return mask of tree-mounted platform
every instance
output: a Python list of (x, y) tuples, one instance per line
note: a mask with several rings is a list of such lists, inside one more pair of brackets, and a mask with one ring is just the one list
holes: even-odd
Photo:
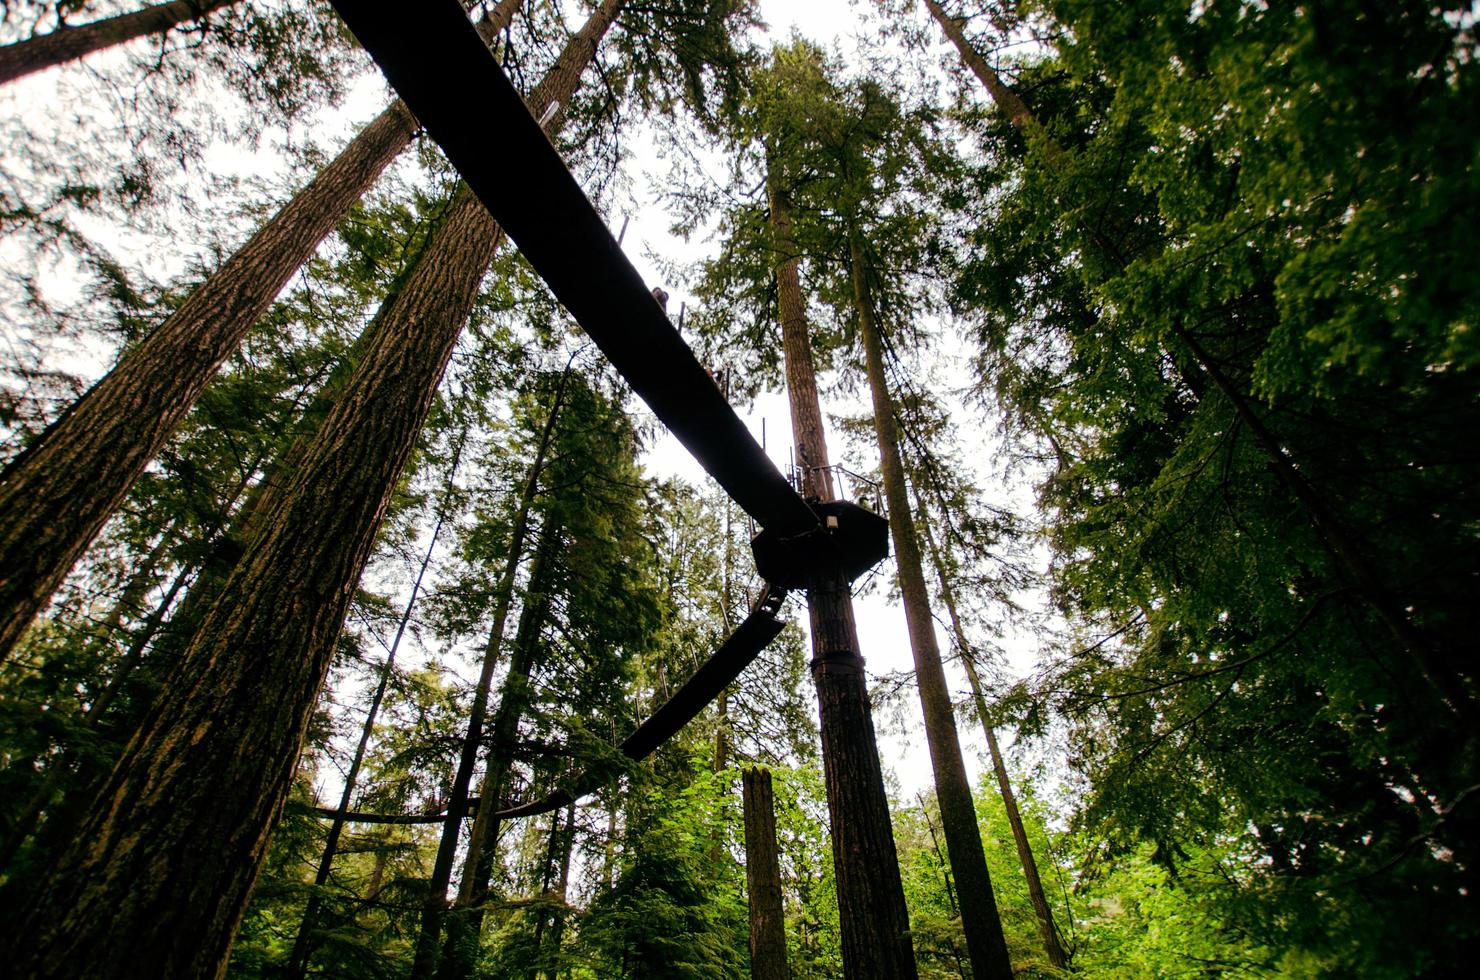
[(756, 568), (762, 578), (776, 586), (790, 590), (803, 589), (819, 577), (839, 574), (850, 583), (889, 555), (889, 532), (887, 520), (862, 506), (842, 500), (810, 504), (819, 521), (819, 526), (800, 535), (788, 536), (772, 529), (762, 529), (751, 542)]

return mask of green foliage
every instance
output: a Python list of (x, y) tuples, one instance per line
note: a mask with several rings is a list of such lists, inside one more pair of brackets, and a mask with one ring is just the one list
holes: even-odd
[[(983, 379), (1024, 441), (1050, 443), (1056, 468), (1039, 489), (1055, 552), (1054, 595), (1078, 634), (1016, 705), (1038, 731), (1055, 710), (1070, 721), (1071, 763), (1089, 779), (1078, 826), (1107, 845), (1106, 860), (1131, 862), (1148, 841), (1168, 874), (1188, 862), (1219, 877), (1214, 935), (1233, 938), (1249, 968), (1392, 976), (1443, 968), (1474, 938), (1469, 898), (1464, 800), (1474, 772), (1474, 734), (1460, 733), (1377, 613), (1383, 603), (1402, 609), (1462, 688), (1475, 678), (1456, 628), (1472, 619), (1460, 583), (1473, 578), (1474, 458), (1453, 451), (1475, 419), (1468, 335), (1477, 289), (1453, 235), (1473, 219), (1473, 25), (1460, 13), (1410, 4), (1375, 6), (1134, 3), (1109, 6), (1069, 1), (1025, 6), (1065, 27), (1051, 59), (1021, 69), (1017, 87), (1068, 154), (1056, 163), (1031, 152), (1000, 117), (980, 124), (983, 225), (958, 298), (980, 317)], [(1215, 960), (1221, 940), (1187, 940)], [(1187, 889), (1187, 904), (1206, 908), (1205, 889)], [(1358, 542), (1352, 560), (1331, 528)], [(1354, 573), (1359, 562), (1376, 570), (1376, 585)]]
[[(893, 806), (895, 837), (922, 977), (958, 977), (969, 971), (957, 897), (946, 854), (938, 807), (933, 796), (920, 796), (916, 802)], [(986, 858), (1012, 967), (1019, 976), (1044, 977), (1061, 976), (1048, 962), (1008, 819), (994, 777), (987, 771), (974, 794)], [(1017, 801), (1060, 935), (1073, 928), (1069, 887), (1074, 869), (1063, 865), (1059, 856), (1065, 842), (1045, 827), (1044, 812), (1027, 779), (1014, 778)], [(1076, 911), (1085, 900), (1074, 894), (1072, 905)], [(1076, 953), (1073, 966), (1081, 966)]]
[(647, 800), (637, 814), (630, 813), (623, 846), (623, 858), (611, 889), (596, 899), (580, 923), (581, 944), (588, 952), (588, 965), (598, 977), (721, 978), (739, 975), (746, 956), (748, 931), (739, 870), (726, 852), (720, 851), (716, 860), (712, 808), (723, 799), (714, 792), (715, 780), (701, 777), (681, 792), (674, 794), (672, 785)]
[(623, 79), (636, 107), (647, 115), (676, 116), (686, 110), (711, 127), (732, 108), (741, 87), (741, 71), (747, 52), (735, 43), (758, 23), (754, 0), (660, 0), (654, 3), (633, 4), (625, 10), (613, 48), (624, 67)]
[[(891, 270), (872, 282), (877, 315), (904, 347), (927, 343), (922, 320), (940, 307), (937, 274), (951, 262), (938, 220), (938, 197), (953, 181), (957, 162), (939, 133), (939, 114), (893, 82), (877, 75), (849, 76), (835, 59), (800, 38), (773, 48), (767, 61), (750, 70), (746, 97), (731, 117), (722, 139), (733, 155), (727, 187), (718, 195), (694, 185), (668, 191), (683, 215), (679, 229), (687, 233), (714, 222), (721, 253), (700, 266), (695, 292), (704, 302), (691, 316), (706, 360), (724, 371), (735, 397), (745, 398), (780, 383), (780, 335), (774, 269), (782, 260), (797, 258), (805, 287), (811, 342), (819, 372), (839, 368), (843, 385), (857, 384), (850, 249), (855, 240), (862, 242), (870, 268)], [(774, 197), (791, 215), (794, 256), (780, 254), (770, 219)]]
[(1210, 853), (1188, 857), (1175, 876), (1155, 860), (1154, 846), (1147, 844), (1116, 860), (1077, 894), (1082, 916), (1077, 925), (1080, 941), (1074, 964), (1090, 976), (1113, 978), (1132, 977), (1283, 976), (1292, 977), (1320, 975), (1308, 958), (1298, 953), (1282, 958), (1236, 928), (1226, 913), (1224, 890), (1219, 887), (1228, 871), (1228, 865)]
[[(994, 634), (1025, 584), (1022, 523), (972, 486), (926, 358), (947, 303), (974, 327), (980, 390), (1023, 459), (1049, 467), (1038, 494), (1065, 637), (997, 712), (1069, 748), (1068, 834), (1021, 782), (1031, 840), (1079, 971), (1088, 976), (1414, 976), (1461, 972), (1475, 957), (1476, 748), (1383, 627), (1381, 600), (1407, 618), (1442, 668), (1473, 698), (1477, 503), (1477, 271), (1469, 243), (1480, 220), (1475, 18), (1472, 4), (1044, 0), (951, 6), (1043, 40), (1027, 57), (993, 56), (1064, 154), (991, 113), (959, 104), (952, 118), (900, 81), (908, 71), (849, 66), (798, 38), (762, 57), (746, 47), (756, 8), (749, 0), (666, 0), (627, 7), (564, 139), (584, 170), (609, 179), (623, 114), (678, 118), (734, 158), (723, 185), (669, 188), (684, 232), (715, 229), (719, 253), (697, 273), (699, 346), (741, 400), (779, 380), (771, 193), (789, 203), (821, 368), (856, 385), (850, 247), (870, 266), (911, 480), (972, 633)], [(411, 618), (412, 667), (395, 671), (355, 806), (389, 814), (443, 808), (469, 697), (459, 648), (485, 643), (503, 570), (520, 561), (511, 622), (528, 617), (531, 666), (511, 743), (486, 746), (512, 767), (511, 795), (528, 800), (588, 766), (613, 777), (594, 802), (503, 832), (480, 969), (486, 975), (737, 977), (747, 967), (742, 847), (733, 762), (763, 759), (775, 767), (790, 965), (799, 980), (841, 972), (827, 817), (800, 632), (792, 629), (676, 740), (637, 766), (611, 748), (668, 696), (744, 614), (753, 582), (741, 516), (714, 496), (642, 473), (643, 436), (620, 383), (570, 348), (568, 319), (512, 253), (498, 259), (373, 562), (233, 958), (233, 976), (266, 976), (283, 969), (310, 893), (325, 824), (307, 812), (352, 743), (405, 575), (427, 537), (433, 477), (465, 431), (470, 470), (448, 490), (456, 544), (439, 550), (434, 599)], [(355, 356), (354, 337), (424, 247), (453, 181), (431, 150), (351, 215), (211, 387), (0, 679), (0, 838), (9, 893), (45, 864), (91, 784), (126, 742), (193, 621), (186, 595), (230, 566), (249, 529), (241, 519), (299, 435), (314, 430)], [(126, 349), (171, 310), (269, 204), (261, 186), (207, 180), (207, 148), (274, 137), (299, 173), (318, 163), (302, 129), (265, 128), (336, 102), (359, 64), (322, 2), (246, 3), (58, 78), (55, 120), (8, 113), (0, 218), (14, 257), (2, 294), (17, 352), (0, 386), (0, 430), (15, 447), (57, 413), (81, 383), (48, 359), (54, 346), (95, 342)], [(437, 828), (354, 827), (324, 888), (315, 968), (348, 978), (404, 974)], [(896, 810), (896, 836), (923, 976), (959, 976), (963, 943), (928, 800)], [(1015, 968), (1049, 976), (995, 786), (977, 799)], [(557, 9), (535, 4), (507, 35), (499, 57), (517, 79), (533, 78), (565, 37)], [(530, 538), (546, 545), (541, 575), (509, 546), (519, 495), (562, 385), (552, 450), (537, 477)], [(177, 237), (209, 247), (180, 277), (122, 256), (100, 224), (145, 243)], [(122, 8), (73, 0), (2, 7), (6, 38)], [(1327, 528), (1341, 529), (1379, 581), (1360, 582)]]

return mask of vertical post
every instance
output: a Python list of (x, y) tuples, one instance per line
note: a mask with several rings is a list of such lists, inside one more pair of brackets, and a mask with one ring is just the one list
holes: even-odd
[(751, 972), (752, 980), (789, 980), (775, 820), (774, 799), (770, 771), (756, 767), (748, 767), (743, 772), (742, 786), (747, 881), (749, 904)]

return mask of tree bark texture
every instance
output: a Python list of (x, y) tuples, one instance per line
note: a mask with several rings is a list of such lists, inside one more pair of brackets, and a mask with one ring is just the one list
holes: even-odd
[[(340, 802), (331, 823), (314, 881), (315, 889), (322, 889), (329, 880), (338, 846), (357, 787), (359, 775), (393, 671), (400, 644), (411, 618), (439, 539), (449, 514), (453, 486), (468, 431), (464, 427), (454, 453), (432, 534), (381, 670), (377, 685), (363, 723), (360, 738), (346, 776)], [(317, 890), (311, 893), (297, 931), (286, 974), (289, 980), (303, 980), (313, 948), (312, 939), (322, 904), (321, 894)]]
[(905, 480), (892, 396), (888, 389), (882, 341), (874, 315), (871, 288), (862, 247), (855, 234), (850, 244), (850, 263), (859, 331), (864, 349), (892, 539), (945, 840), (960, 899), (961, 918), (973, 975), (980, 980), (1011, 980), (1012, 970), (985, 856), (932, 617), (920, 549)]
[(781, 322), (785, 371), (798, 469), (801, 476), (801, 493), (806, 499), (831, 500), (836, 498), (816, 381), (816, 370), (810, 343), (798, 268), (800, 255), (793, 236), (790, 201), (786, 193), (772, 183), (769, 189), (772, 234), (777, 260), (778, 309)]
[[(0, 472), (0, 663), (4, 659), (152, 459), (183, 420), (220, 365), (239, 345), (293, 274), (415, 136), (419, 124), (399, 99), (372, 121), (320, 173), (187, 298), (179, 308)], [(506, 27), (523, 0), (506, 0), (478, 25), (488, 39)]]
[[(841, 574), (823, 574), (807, 586), (813, 650), (812, 672), (818, 694), (821, 736), (839, 906), (844, 972), (850, 980), (907, 980), (918, 976), (901, 882), (848, 583)], [(798, 271), (798, 251), (792, 236), (787, 196), (772, 183), (770, 196), (773, 243), (777, 256), (776, 272), (790, 405), (805, 496), (828, 500), (834, 497)]]
[(295, 472), (263, 513), (262, 529), (191, 640), (176, 677), (150, 708), (71, 845), (63, 852), (8, 938), (16, 976), (115, 978), (195, 978), (220, 976), (275, 821), (291, 784), (303, 738), (344, 617), (390, 497), (432, 402), (438, 382), (488, 263), (495, 225), (470, 192), (462, 191), (402, 289), (372, 322), (364, 356)]
[(744, 823), (746, 871), (749, 906), (751, 973), (752, 980), (789, 980), (784, 915), (771, 772), (757, 767), (749, 767), (742, 772), (742, 792)]
[(923, 504), (918, 509), (923, 518), (921, 523), (941, 589), (941, 598), (947, 610), (953, 633), (968, 679), (977, 716), (985, 735), (993, 768), (1037, 920), (1040, 935), (1050, 964), (1059, 969), (1067, 969), (1069, 958), (1060, 941), (1058, 932), (1042, 883), (1001, 752), (987, 714), (985, 695), (975, 663), (975, 652), (965, 634), (949, 578), (930, 529), (929, 519)]
[(144, 36), (164, 33), (181, 24), (201, 19), (214, 10), (234, 4), (239, 0), (174, 0), (135, 11), (74, 26), (64, 25), (51, 32), (0, 47), (0, 85), (34, 73), (84, 57), (89, 54)]

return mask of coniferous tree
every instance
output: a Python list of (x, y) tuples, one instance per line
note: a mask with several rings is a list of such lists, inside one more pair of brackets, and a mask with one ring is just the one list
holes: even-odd
[[(980, 310), (988, 378), (1015, 414), (1054, 436), (1058, 470), (1041, 488), (1056, 517), (1057, 596), (1084, 623), (1083, 649), (1054, 670), (1050, 700), (1069, 712), (1095, 792), (1082, 817), (1124, 849), (1147, 839), (1169, 869), (1180, 855), (1218, 852), (1230, 837), (1268, 860), (1269, 873), (1227, 886), (1228, 902), (1259, 935), (1369, 970), (1345, 936), (1388, 927), (1447, 935), (1436, 944), (1376, 944), (1413, 963), (1440, 962), (1462, 934), (1446, 910), (1408, 920), (1427, 887), (1463, 865), (1425, 860), (1400, 842), (1438, 834), (1463, 853), (1458, 815), (1441, 800), (1468, 785), (1473, 766), (1473, 676), (1455, 651), (1453, 587), (1468, 565), (1446, 543), (1470, 500), (1454, 489), (1469, 465), (1444, 449), (1470, 418), (1467, 344), (1445, 333), (1473, 302), (1472, 270), (1455, 269), (1447, 243), (1466, 208), (1456, 163), (1469, 152), (1453, 140), (1467, 64), (1434, 54), (1464, 43), (1464, 29), (1438, 11), (1406, 6), (1363, 15), (1361, 31), (1329, 10), (1187, 17), (1146, 2), (1107, 17), (1080, 3), (1022, 5), (1032, 25), (1065, 26), (1049, 64), (1014, 66), (1039, 122), (1026, 133), (1009, 121), (984, 123), (995, 156), (982, 175), (1007, 192), (975, 244), (981, 258), (962, 279), (962, 298)], [(1314, 881), (1363, 881), (1377, 850), (1392, 892), (1410, 896), (1404, 912), (1362, 925), (1303, 903)], [(1395, 109), (1417, 71), (1432, 96), (1420, 117)], [(1331, 100), (1347, 100), (1346, 126), (1311, 127)], [(968, 56), (961, 24), (940, 17)], [(1414, 157), (1412, 137), (1444, 149)], [(1340, 66), (1368, 64), (1360, 80)]]
[[(0, 472), (0, 608), (0, 661), (4, 658), (142, 472), (189, 411), (219, 367), (263, 315), (277, 294), (348, 211), (413, 139), (418, 127), (409, 110), (397, 100), (359, 133), (315, 178), (254, 234), (168, 318)], [(506, 29), (522, 0), (506, 0), (479, 24), (489, 39)]]
[[(452, 786), (447, 817), (430, 885), (413, 974), (429, 977), (435, 970), (447, 893), (478, 756), (484, 741), (484, 728), (494, 673), (504, 641), (505, 626), (514, 600), (515, 580), (526, 557), (526, 544), (537, 496), (546, 478), (545, 467), (561, 417), (573, 369), (569, 363), (553, 384), (528, 470), (516, 500), (501, 576), (495, 588), (493, 621), (483, 653), (480, 675), (476, 684), (467, 729)], [(526, 684), (530, 668), (527, 655), (533, 644), (527, 632), (539, 628), (541, 595), (549, 591), (548, 567), (552, 550), (561, 531), (557, 523), (547, 520), (527, 553), (531, 558), (530, 577), (509, 677), (523, 675)], [(490, 835), (488, 828), (497, 806), (480, 806), (479, 821), (475, 821), (465, 860), (464, 881), (469, 892)], [(500, 780), (486, 778), (479, 799), (493, 801), (502, 798)], [(513, 683), (507, 679), (500, 714)], [(501, 718), (494, 720), (495, 740), (498, 736)], [(505, 760), (497, 755), (491, 769)], [(458, 946), (449, 933), (449, 947)], [(505, 744), (510, 734), (503, 732)]]
[[(815, 653), (813, 672), (818, 691), (824, 756), (834, 839), (845, 966), (847, 973), (861, 977), (912, 977), (916, 973), (879, 762), (848, 585), (839, 572), (810, 583), (807, 590)], [(837, 499), (824, 434), (798, 271), (797, 248), (792, 238), (789, 194), (768, 164), (769, 202), (788, 391), (804, 496), (820, 500)]]

